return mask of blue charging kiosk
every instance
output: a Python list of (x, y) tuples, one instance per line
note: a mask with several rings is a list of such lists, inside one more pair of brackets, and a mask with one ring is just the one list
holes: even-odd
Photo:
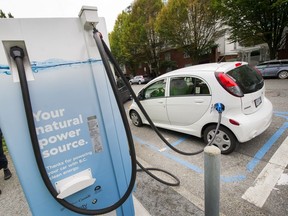
[[(49, 216), (54, 215), (80, 215), (64, 207), (52, 197), (41, 178), (32, 148), (21, 92), (17, 67), (10, 54), (10, 48), (16, 46), (22, 48), (25, 55), (23, 61), (29, 88), (34, 121), (42, 159), (48, 176), (51, 183), (57, 192), (57, 199), (65, 200), (80, 209), (100, 209), (113, 204), (122, 197), (128, 187), (131, 174), (131, 164), (125, 129), (98, 50), (92, 35), (91, 23), (95, 24), (108, 44), (107, 32), (104, 18), (98, 17), (96, 7), (83, 7), (78, 18), (0, 19), (1, 32), (0, 37), (0, 125), (7, 144), (21, 184), (33, 215)], [(116, 215), (134, 215), (132, 194), (116, 211)]]

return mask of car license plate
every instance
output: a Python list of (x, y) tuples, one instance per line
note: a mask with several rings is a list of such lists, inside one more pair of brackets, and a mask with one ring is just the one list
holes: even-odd
[(254, 102), (256, 107), (258, 107), (262, 102), (262, 100), (260, 96), (259, 98), (255, 99)]

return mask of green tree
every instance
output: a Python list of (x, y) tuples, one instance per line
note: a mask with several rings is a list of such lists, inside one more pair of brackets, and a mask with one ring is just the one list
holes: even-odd
[(126, 65), (130, 69), (132, 73), (135, 73), (136, 69), (140, 63), (147, 63), (151, 71), (157, 76), (159, 71), (159, 54), (161, 50), (161, 39), (155, 29), (155, 21), (159, 12), (163, 6), (162, 0), (135, 0), (129, 9), (124, 12), (117, 18), (114, 28), (109, 37), (112, 51), (115, 56), (119, 62)]
[(7, 17), (5, 13), (0, 9), (0, 18), (10, 18), (14, 18), (10, 12), (8, 13), (8, 17)]
[(215, 12), (210, 0), (169, 0), (167, 5), (162, 10), (157, 19), (157, 30), (166, 41), (168, 46), (173, 46), (177, 48), (183, 48), (184, 52), (188, 54), (192, 60), (192, 61), (197, 63), (203, 55), (210, 53), (213, 46), (216, 46), (214, 41), (222, 35), (221, 24), (218, 20), (218, 14)]
[(277, 50), (279, 50), (285, 41), (284, 28), (288, 26), (288, 1), (286, 0), (238, 0), (214, 0), (214, 4), (221, 14), (226, 25), (230, 27), (229, 29), (231, 34), (230, 39), (232, 41), (238, 41), (241, 45), (248, 46), (255, 45), (261, 43), (267, 43), (270, 53), (270, 58), (273, 59), (277, 56)]
[(120, 15), (118, 15), (113, 31), (109, 34), (109, 38), (111, 49), (111, 51), (117, 60), (120, 65), (125, 65), (132, 73), (136, 71), (137, 63), (137, 58), (135, 58), (136, 49), (137, 49), (136, 45), (128, 43), (131, 39), (132, 30), (131, 23), (131, 16), (129, 11), (127, 12), (123, 11)]
[(159, 71), (159, 56), (163, 43), (160, 36), (156, 31), (156, 21), (157, 17), (163, 6), (162, 0), (136, 0), (132, 6), (131, 17), (131, 23), (132, 27), (131, 36), (131, 42), (137, 45), (137, 54), (142, 59), (141, 63), (148, 63), (150, 70), (154, 75), (158, 75)]

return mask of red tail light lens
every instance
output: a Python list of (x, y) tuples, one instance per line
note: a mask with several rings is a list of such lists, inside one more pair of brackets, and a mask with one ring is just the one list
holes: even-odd
[(244, 96), (241, 90), (236, 82), (228, 75), (224, 73), (220, 72), (216, 72), (215, 75), (218, 81), (225, 90), (231, 94), (238, 97), (242, 97)]

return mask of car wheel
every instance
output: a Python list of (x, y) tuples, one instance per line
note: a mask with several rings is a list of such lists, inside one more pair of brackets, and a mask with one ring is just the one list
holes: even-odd
[[(228, 154), (234, 151), (235, 150), (238, 143), (238, 142), (234, 134), (228, 129), (222, 126), (220, 126), (217, 134), (216, 137), (213, 142), (213, 145), (217, 146), (220, 149), (222, 154)], [(215, 133), (216, 125), (211, 125), (206, 128), (204, 132), (204, 140), (207, 145), (211, 140), (213, 137)]]
[(278, 73), (278, 78), (282, 79), (286, 79), (288, 76), (288, 71), (282, 71)]
[(138, 127), (141, 127), (143, 124), (141, 118), (137, 112), (133, 110), (133, 111), (130, 112), (130, 119), (131, 119), (133, 124)]
[(139, 85), (143, 83), (139, 80), (138, 83)]
[(133, 85), (133, 82), (131, 81), (129, 81), (130, 85)]

